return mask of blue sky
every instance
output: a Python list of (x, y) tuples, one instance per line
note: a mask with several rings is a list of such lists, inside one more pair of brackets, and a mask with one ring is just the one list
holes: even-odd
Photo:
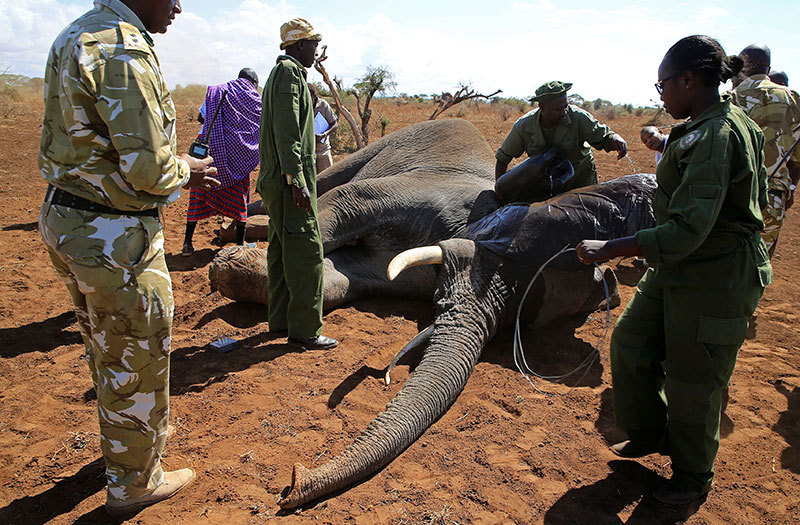
[[(787, 71), (791, 84), (800, 85), (800, 40), (796, 23), (800, 18), (800, 1), (759, 2), (703, 0), (652, 3), (577, 1), (566, 3), (548, 0), (478, 2), (449, 0), (396, 2), (341, 0), (334, 2), (243, 0), (183, 0), (183, 11), (166, 35), (156, 35), (157, 50), (169, 84), (220, 83), (232, 78), (241, 67), (250, 66), (265, 79), (278, 53), (280, 23), (298, 15), (310, 20), (323, 35), (323, 43), (328, 45), (327, 71), (350, 84), (370, 65), (386, 66), (396, 75), (397, 92), (430, 94), (453, 90), (460, 82), (469, 82), (476, 90), (486, 93), (502, 88), (505, 96), (527, 97), (541, 84), (553, 78), (574, 83), (573, 91), (589, 99), (600, 98), (646, 106), (659, 99), (653, 87), (659, 62), (670, 45), (685, 35), (704, 33), (718, 38), (730, 55), (751, 43), (766, 43), (773, 51), (773, 66)], [(61, 28), (92, 5), (91, 0), (0, 0), (0, 69), (30, 76), (41, 76), (50, 44)], [(322, 80), (316, 72), (310, 73), (310, 80)]]

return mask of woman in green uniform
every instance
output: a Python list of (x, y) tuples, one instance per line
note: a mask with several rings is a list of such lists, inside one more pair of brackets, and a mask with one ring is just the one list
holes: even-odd
[(714, 461), (719, 445), (719, 425), (723, 392), (726, 388), (747, 329), (747, 322), (773, 274), (765, 248), (758, 233), (763, 227), (760, 209), (767, 201), (766, 173), (763, 163), (763, 135), (757, 126), (726, 96), (719, 97), (719, 84), (737, 74), (743, 64), (738, 57), (727, 57), (719, 43), (710, 37), (697, 35), (684, 38), (671, 47), (660, 64), (656, 86), (667, 111), (675, 118), (689, 121), (674, 128), (657, 171), (658, 188), (653, 203), (657, 226), (637, 232), (635, 236), (607, 241), (585, 240), (576, 247), (579, 259), (587, 264), (622, 256), (645, 256), (650, 266), (628, 306), (618, 320), (610, 343), (615, 416), (617, 424), (628, 433), (629, 440), (612, 446), (614, 453), (623, 457), (639, 457), (658, 452), (670, 455), (673, 477), (653, 493), (656, 500), (675, 505), (686, 504), (705, 495), (711, 489)]

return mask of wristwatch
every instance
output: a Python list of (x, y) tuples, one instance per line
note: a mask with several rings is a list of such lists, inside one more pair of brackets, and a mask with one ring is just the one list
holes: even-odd
[(794, 192), (797, 186), (794, 184), (790, 184), (790, 188), (789, 186), (790, 192)]

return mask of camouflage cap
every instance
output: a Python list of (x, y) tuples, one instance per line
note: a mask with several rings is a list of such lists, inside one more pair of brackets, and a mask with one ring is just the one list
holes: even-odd
[(321, 40), (322, 36), (314, 30), (313, 26), (307, 21), (301, 18), (295, 18), (286, 23), (281, 26), (280, 31), (281, 40), (280, 49), (282, 50), (289, 46), (294, 44), (301, 40)]
[(537, 88), (535, 92), (535, 96), (529, 99), (532, 102), (546, 103), (559, 97), (568, 91), (572, 87), (572, 83), (566, 83), (559, 81), (550, 81)]

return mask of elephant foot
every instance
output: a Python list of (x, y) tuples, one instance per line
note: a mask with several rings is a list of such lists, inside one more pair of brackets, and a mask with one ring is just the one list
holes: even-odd
[(591, 293), (581, 309), (584, 312), (590, 312), (615, 308), (621, 304), (621, 299), (619, 291), (618, 280), (613, 270), (605, 265), (601, 265), (599, 269), (595, 268), (594, 277), (594, 285)]

